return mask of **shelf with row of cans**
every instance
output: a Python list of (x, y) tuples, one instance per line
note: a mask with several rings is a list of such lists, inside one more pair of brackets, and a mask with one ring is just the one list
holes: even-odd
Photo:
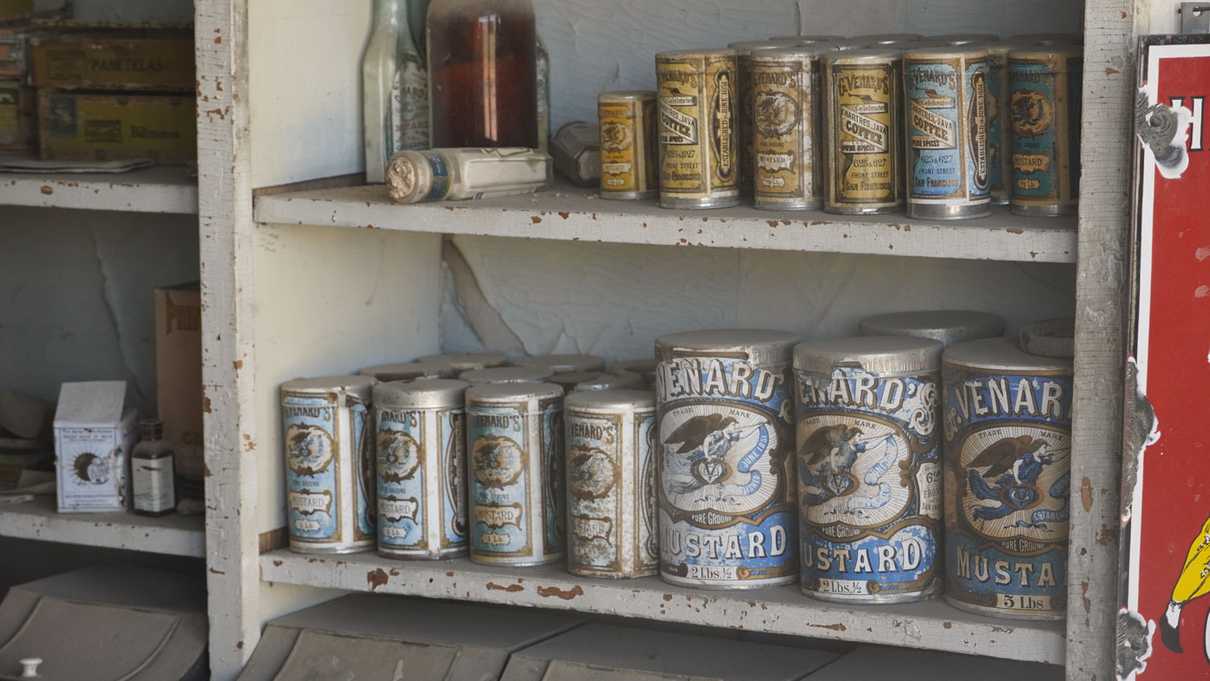
[(0, 173), (0, 205), (88, 210), (99, 210), (169, 214), (196, 214), (198, 209), (198, 192), (196, 179), (184, 166), (157, 166), (119, 174), (86, 173), (78, 174), (48, 173)]
[(88, 514), (64, 514), (56, 511), (53, 497), (43, 496), (27, 502), (0, 505), (0, 537), (46, 541), (78, 545), (200, 558), (205, 556), (205, 540), (202, 517), (173, 514), (157, 518), (126, 513)]

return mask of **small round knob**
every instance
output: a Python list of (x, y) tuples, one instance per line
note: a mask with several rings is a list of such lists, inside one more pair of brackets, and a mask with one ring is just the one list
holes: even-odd
[(43, 662), (43, 658), (23, 658), (18, 661), (22, 668), (21, 678), (40, 678), (37, 672), (38, 668)]

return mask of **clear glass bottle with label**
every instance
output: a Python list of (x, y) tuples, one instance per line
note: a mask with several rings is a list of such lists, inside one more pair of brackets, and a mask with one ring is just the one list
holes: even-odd
[(383, 183), (386, 164), (397, 151), (429, 148), (429, 111), (428, 74), (409, 25), (410, 6), (418, 0), (375, 0), (375, 15), (373, 27), (363, 60), (363, 106), (366, 160), (366, 178), (368, 183)]
[(141, 439), (134, 449), (131, 458), (133, 497), (133, 512), (140, 515), (153, 516), (162, 516), (172, 512), (176, 507), (174, 453), (169, 443), (163, 440), (163, 425), (158, 419), (147, 419), (140, 422)]

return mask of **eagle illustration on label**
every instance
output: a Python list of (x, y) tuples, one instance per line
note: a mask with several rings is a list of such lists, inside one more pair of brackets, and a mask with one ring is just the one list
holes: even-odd
[(1070, 478), (1069, 464), (1070, 436), (1066, 433), (1029, 427), (1002, 426), (973, 432), (964, 442), (958, 459), (966, 472), (965, 489), (961, 511), (965, 520), (980, 536), (999, 541), (1016, 539), (1023, 547), (1036, 542), (1065, 541), (1068, 533)]

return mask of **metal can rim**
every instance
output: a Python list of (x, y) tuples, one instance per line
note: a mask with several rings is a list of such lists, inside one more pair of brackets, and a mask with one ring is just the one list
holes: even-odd
[(473, 385), (466, 391), (466, 410), (472, 411), (474, 406), (497, 403), (514, 403), (519, 401), (548, 399), (562, 397), (564, 393), (563, 389), (557, 384), (533, 382), (518, 382), (497, 384)]
[(465, 391), (472, 385), (464, 381), (451, 379), (432, 379), (409, 382), (390, 382), (377, 384), (373, 391), (373, 402), (376, 408), (424, 409), (462, 408)]
[(829, 374), (838, 367), (861, 368), (873, 374), (883, 376), (893, 376), (925, 372), (934, 372), (940, 370), (943, 345), (939, 341), (909, 336), (859, 336), (855, 337), (822, 339), (807, 341), (796, 346), (794, 352), (795, 370), (818, 374)]
[(282, 384), (280, 388), (281, 393), (312, 393), (318, 395), (334, 393), (346, 393), (360, 397), (364, 402), (369, 400), (377, 380), (371, 376), (355, 375), (353, 376), (333, 376), (295, 379)]
[(654, 391), (630, 389), (610, 389), (612, 390), (575, 392), (566, 396), (565, 407), (568, 411), (579, 410), (596, 412), (601, 411), (610, 411), (631, 410), (637, 412), (654, 412), (658, 406)]
[(953, 345), (945, 350), (942, 361), (944, 368), (954, 368), (981, 373), (1008, 373), (1073, 375), (1073, 362), (1069, 359), (1053, 358), (1029, 354), (1020, 348), (1016, 342), (1008, 338), (997, 338), (969, 341)]

